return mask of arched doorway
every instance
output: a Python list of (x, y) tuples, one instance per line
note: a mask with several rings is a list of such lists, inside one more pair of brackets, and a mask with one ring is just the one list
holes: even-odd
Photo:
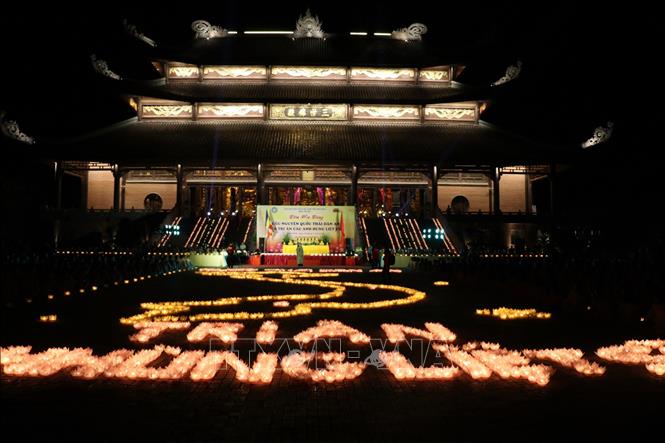
[(149, 212), (156, 212), (161, 210), (163, 205), (163, 201), (160, 195), (155, 193), (149, 193), (144, 199), (144, 209)]
[(465, 196), (458, 195), (453, 198), (451, 202), (451, 209), (454, 214), (464, 214), (468, 212), (470, 205), (468, 200)]

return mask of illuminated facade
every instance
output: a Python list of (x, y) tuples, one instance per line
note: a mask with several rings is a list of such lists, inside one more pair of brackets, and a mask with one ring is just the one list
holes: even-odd
[[(191, 24), (196, 38), (177, 47), (152, 44), (142, 52), (154, 70), (154, 79), (133, 79), (117, 69), (113, 59), (93, 59), (93, 66), (108, 84), (124, 96), (136, 117), (102, 131), (51, 146), (49, 141), (31, 140), (57, 165), (57, 178), (66, 172), (81, 177), (83, 207), (94, 210), (129, 211), (157, 210), (171, 211), (174, 226), (190, 218), (233, 214), (252, 219), (257, 205), (355, 205), (361, 219), (357, 244), (376, 243), (367, 232), (378, 217), (406, 217), (406, 221), (383, 222), (386, 236), (380, 241), (401, 249), (429, 249), (419, 237), (422, 228), (439, 227), (448, 214), (511, 214), (525, 216), (534, 213), (531, 182), (549, 175), (556, 160), (551, 151), (481, 120), (495, 93), (520, 75), (521, 63), (510, 67), (503, 77), (472, 85), (464, 84), (465, 65), (438, 53), (437, 47), (427, 45), (425, 25), (417, 24), (380, 36), (327, 34), (306, 24), (288, 35), (262, 35), (220, 28), (201, 20)], [(221, 244), (225, 234), (216, 231), (215, 244)], [(252, 231), (251, 222), (241, 229)]]

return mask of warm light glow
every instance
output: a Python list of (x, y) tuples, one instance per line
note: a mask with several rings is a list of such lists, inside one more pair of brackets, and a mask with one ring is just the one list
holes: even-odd
[(365, 334), (338, 321), (326, 320), (319, 320), (316, 327), (311, 327), (294, 336), (294, 340), (300, 343), (309, 343), (321, 338), (332, 337), (348, 337), (352, 343), (369, 343), (370, 338)]
[(142, 118), (192, 118), (192, 105), (142, 105)]
[(477, 120), (476, 109), (475, 103), (471, 104), (451, 104), (429, 105), (425, 106), (424, 111), (424, 119), (427, 120), (456, 121), (468, 121), (472, 122)]
[(39, 317), (39, 321), (48, 323), (51, 322), (56, 322), (57, 320), (57, 315), (53, 314), (49, 315), (43, 315)]
[(502, 307), (489, 310), (491, 309), (476, 309), (476, 315), (483, 316), (491, 316), (499, 318), (503, 320), (508, 320), (528, 318), (548, 319), (551, 318), (551, 313), (543, 312), (539, 312), (532, 308), (528, 309), (517, 309)]
[[(200, 350), (184, 351), (177, 347), (157, 345), (152, 348), (135, 351), (120, 349), (101, 356), (93, 356), (90, 348), (52, 348), (32, 355), (30, 346), (0, 348), (0, 362), (3, 374), (16, 376), (47, 377), (69, 368), (71, 376), (91, 379), (103, 377), (134, 379), (184, 379), (189, 372), (192, 380), (211, 380), (225, 363), (234, 369), (238, 380), (254, 383), (270, 383), (278, 361), (277, 354), (259, 353), (251, 370), (234, 352), (205, 352)], [(470, 342), (459, 347), (446, 344), (433, 343), (432, 347), (456, 366), (414, 367), (406, 357), (397, 352), (379, 351), (378, 358), (398, 380), (427, 379), (449, 380), (460, 375), (460, 369), (475, 380), (486, 380), (493, 372), (503, 379), (522, 379), (541, 386), (546, 386), (553, 371), (551, 367), (530, 364), (530, 359), (549, 360), (562, 366), (574, 369), (583, 376), (602, 376), (606, 369), (584, 359), (581, 351), (576, 349), (557, 349), (510, 351), (503, 349), (498, 343)], [(294, 377), (331, 382), (356, 378), (366, 366), (360, 363), (345, 363), (345, 353), (316, 354), (294, 350), (282, 359), (282, 366), (287, 374)], [(623, 345), (600, 348), (596, 353), (603, 358), (617, 363), (632, 364), (644, 364), (649, 372), (662, 377), (665, 373), (665, 340), (629, 340)], [(323, 327), (336, 326), (334, 331), (321, 330), (317, 337), (365, 335), (336, 321)], [(277, 330), (277, 323), (265, 322), (257, 334), (257, 342), (267, 344), (271, 343)], [(309, 363), (321, 360), (327, 365), (325, 369), (309, 369)], [(168, 365), (161, 367), (154, 366), (156, 361), (169, 358)], [(306, 331), (310, 340), (317, 334), (308, 335), (321, 324)], [(364, 339), (355, 341), (367, 344)], [(655, 349), (660, 354), (652, 354)]]
[(271, 344), (274, 342), (278, 328), (278, 324), (273, 321), (265, 321), (257, 332), (256, 341), (261, 344)]
[(210, 337), (213, 337), (220, 340), (225, 343), (234, 343), (237, 339), (237, 332), (243, 329), (243, 325), (239, 323), (231, 323), (213, 322), (215, 323), (202, 322), (197, 327), (187, 334), (188, 341), (193, 342), (200, 342)]
[[(658, 339), (656, 340), (628, 340), (622, 345), (618, 345), (599, 348), (595, 353), (600, 357), (609, 361), (626, 364), (644, 364), (648, 371), (658, 376), (665, 376), (665, 344), (665, 340)], [(658, 350), (660, 354), (653, 354), (654, 350)]]
[(409, 68), (398, 68), (394, 69), (390, 68), (367, 68), (355, 67), (351, 69), (350, 76), (351, 80), (385, 81), (411, 81), (415, 80), (416, 72), (415, 74), (415, 69)]
[(525, 350), (521, 352), (526, 356), (533, 359), (552, 361), (562, 366), (574, 369), (578, 372), (587, 375), (603, 375), (606, 369), (594, 362), (590, 362), (583, 358), (583, 352), (578, 349), (564, 349)]
[(446, 82), (450, 80), (450, 72), (448, 67), (445, 67), (441, 69), (421, 69), (419, 72), (419, 81), (428, 82)]
[[(295, 351), (282, 358), (281, 365), (285, 373), (292, 377), (297, 378), (310, 379), (315, 382), (320, 382), (324, 381), (330, 383), (355, 379), (362, 373), (365, 367), (364, 363), (352, 363), (344, 362), (346, 355), (343, 353), (319, 353), (319, 354)], [(325, 361), (325, 369), (309, 369), (308, 364), (312, 361), (318, 359)]]
[(474, 358), (467, 352), (452, 346), (434, 344), (433, 349), (442, 352), (447, 359), (458, 366), (465, 372), (475, 380), (481, 380), (489, 378), (492, 372), (489, 368)]
[(257, 359), (252, 368), (250, 368), (234, 353), (228, 351), (224, 352), (213, 351), (206, 354), (198, 363), (191, 372), (190, 376), (193, 381), (209, 380), (213, 378), (225, 362), (236, 371), (236, 379), (252, 383), (263, 384), (270, 383), (276, 368), (278, 359), (276, 354), (271, 354), (261, 353), (257, 355)]
[(168, 77), (176, 79), (181, 78), (199, 78), (199, 71), (198, 67), (194, 66), (170, 66), (168, 72)]
[(235, 105), (227, 104), (198, 104), (198, 118), (263, 118), (264, 114), (264, 107), (260, 104), (257, 105), (253, 104)]
[(456, 335), (444, 326), (438, 323), (426, 322), (425, 325), (428, 331), (399, 324), (382, 324), (381, 327), (385, 333), (388, 339), (391, 343), (395, 343), (406, 340), (406, 335), (421, 337), (427, 340), (434, 341), (434, 340), (447, 342), (451, 342), (456, 339)]
[(347, 120), (347, 116), (348, 106), (343, 104), (270, 104), (270, 119), (277, 120)]
[(447, 281), (435, 281), (433, 284), (436, 286), (449, 286), (449, 282)]
[(449, 380), (457, 377), (461, 371), (457, 368), (451, 366), (447, 367), (414, 367), (407, 359), (407, 358), (398, 352), (382, 352), (378, 353), (381, 360), (392, 374), (399, 380), (423, 379), (430, 380)]
[(260, 78), (267, 78), (267, 70), (265, 66), (203, 66), (203, 79), (237, 79)]
[(273, 66), (271, 69), (271, 78), (278, 79), (329, 79), (346, 80), (346, 68), (342, 67), (319, 67), (297, 66)]
[[(320, 295), (309, 293), (231, 297), (212, 300), (157, 302), (142, 303), (140, 307), (147, 312), (119, 320), (124, 324), (150, 321), (154, 322), (199, 321), (256, 320), (286, 318), (310, 314), (315, 309), (349, 309), (354, 310), (387, 308), (416, 303), (424, 299), (426, 293), (406, 287), (394, 285), (362, 283), (326, 280), (319, 280), (300, 278), (291, 271), (281, 273), (277, 270), (253, 272), (204, 268), (197, 271), (199, 275), (228, 277), (235, 279), (246, 279), (264, 282), (287, 283), (292, 285), (317, 286), (328, 290)], [(194, 314), (189, 314), (192, 308), (229, 306), (249, 302), (263, 302), (266, 301), (298, 301), (290, 310), (267, 312), (213, 312)], [(398, 298), (359, 303), (328, 301), (330, 299), (344, 296), (347, 288), (364, 288), (372, 290), (384, 290), (403, 294), (404, 298)], [(269, 277), (270, 274), (282, 277)]]
[(167, 330), (182, 330), (190, 328), (190, 322), (154, 322), (146, 321), (144, 322), (138, 322), (133, 324), (134, 329), (141, 330), (136, 334), (131, 336), (130, 340), (142, 343), (145, 343), (152, 339), (157, 337)]
[(420, 117), (420, 109), (416, 106), (399, 106), (379, 105), (375, 106), (357, 105), (353, 107), (353, 118), (358, 120), (363, 119), (378, 119), (411, 120), (418, 120)]

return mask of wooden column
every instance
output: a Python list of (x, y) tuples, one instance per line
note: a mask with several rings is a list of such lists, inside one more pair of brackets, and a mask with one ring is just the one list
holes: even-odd
[(350, 203), (355, 206), (357, 204), (358, 182), (358, 169), (356, 165), (353, 165), (351, 171), (351, 194)]
[(113, 176), (114, 180), (113, 189), (113, 210), (117, 213), (120, 209), (120, 183), (121, 175), (117, 164), (114, 164), (113, 169)]
[(490, 177), (492, 182), (492, 214), (501, 214), (500, 205), (500, 175), (498, 167), (493, 167), (491, 171)]
[(436, 208), (437, 210), (438, 204), (438, 181), (439, 179), (438, 166), (434, 165), (432, 169), (432, 180), (431, 193), (430, 212), (432, 217), (436, 217), (437, 213)]
[(183, 174), (182, 165), (178, 163), (176, 170), (176, 215), (182, 216), (183, 194)]

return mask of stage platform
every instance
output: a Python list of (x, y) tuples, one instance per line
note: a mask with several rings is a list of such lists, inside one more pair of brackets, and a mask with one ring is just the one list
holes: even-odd
[[(320, 255), (304, 255), (304, 266), (356, 266), (356, 257), (352, 256), (348, 257), (341, 254), (324, 254)], [(250, 256), (249, 264), (253, 266), (297, 266), (296, 254), (285, 254), (267, 253), (265, 254)]]

